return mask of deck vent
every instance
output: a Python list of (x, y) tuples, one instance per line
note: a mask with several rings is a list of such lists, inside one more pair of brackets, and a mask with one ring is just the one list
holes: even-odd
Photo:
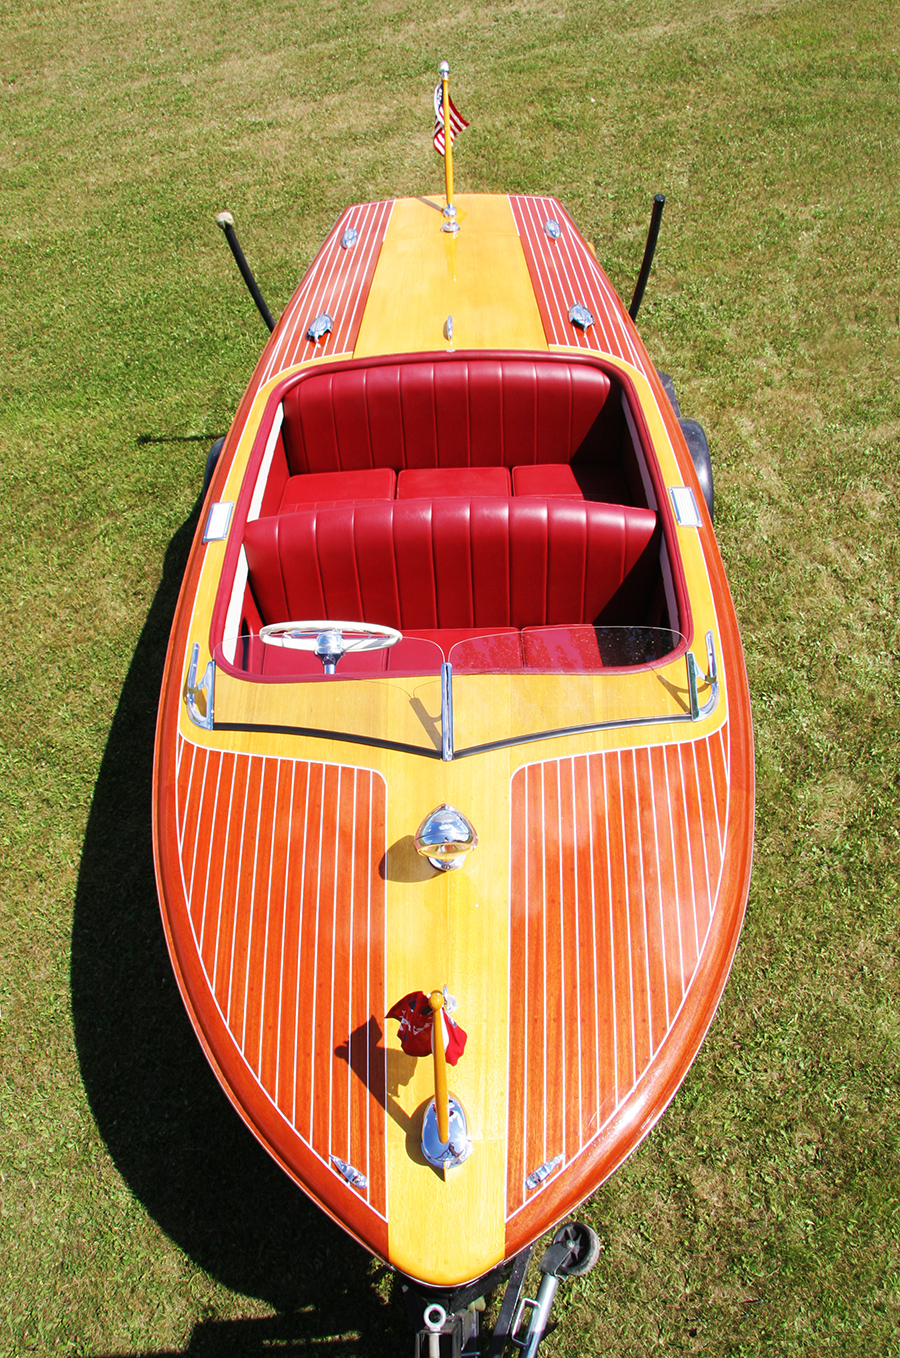
[(584, 331), (594, 325), (594, 317), (590, 310), (582, 303), (576, 302), (569, 309), (568, 314), (568, 318), (572, 325)]
[(358, 240), (358, 231), (352, 226), (348, 226), (343, 235), (341, 241), (341, 247), (344, 249), (350, 249)]
[(326, 313), (321, 313), (312, 322), (307, 331), (307, 337), (310, 342), (315, 343), (325, 335), (331, 332), (333, 325), (333, 319)]
[(679, 526), (700, 527), (702, 522), (697, 503), (691, 488), (684, 486), (670, 486), (669, 491), (676, 519)]
[(331, 1155), (330, 1158), (333, 1165), (352, 1187), (362, 1190), (367, 1188), (367, 1179), (360, 1171), (335, 1155)]

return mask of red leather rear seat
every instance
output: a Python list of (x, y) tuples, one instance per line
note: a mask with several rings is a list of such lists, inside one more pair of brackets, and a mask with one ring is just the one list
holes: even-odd
[(264, 622), (326, 618), (376, 622), (427, 635), (447, 629), (489, 630), (595, 621), (640, 623), (653, 576), (657, 514), (644, 508), (535, 497), (521, 499), (493, 497), (385, 501), (291, 512), (249, 522), (244, 536), (250, 583)]
[(400, 471), (397, 480), (397, 499), (430, 498), (438, 496), (469, 496), (492, 495), (508, 496), (511, 492), (510, 473), (506, 466), (468, 468), (464, 467), (416, 469), (412, 468)]
[(293, 476), (287, 480), (280, 507), (280, 512), (296, 508), (355, 500), (394, 499), (396, 476), (391, 468), (375, 468), (352, 472), (341, 471)]
[(621, 504), (630, 500), (627, 483), (620, 468), (586, 463), (573, 464), (545, 464), (514, 467), (511, 472), (513, 493), (518, 496), (559, 496)]
[(443, 361), (417, 360), (304, 375), (284, 396), (283, 438), (290, 474), (348, 471), (377, 467), (393, 468), (466, 467), (569, 462), (580, 447), (593, 452), (591, 432), (609, 394), (610, 381), (603, 371), (584, 365), (532, 359), (455, 358)]

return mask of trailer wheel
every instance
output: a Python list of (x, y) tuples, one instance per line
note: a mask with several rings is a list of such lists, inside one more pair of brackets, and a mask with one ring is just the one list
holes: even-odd
[(553, 1238), (553, 1246), (565, 1246), (568, 1253), (565, 1259), (555, 1269), (557, 1277), (581, 1277), (590, 1272), (598, 1262), (601, 1250), (599, 1238), (592, 1228), (581, 1222), (571, 1222), (558, 1230)]
[(205, 497), (209, 489), (225, 439), (223, 437), (216, 440), (212, 445), (209, 451), (206, 462), (203, 479), (203, 496)]
[(711, 519), (714, 513), (714, 498), (713, 479), (708, 441), (702, 425), (697, 421), (679, 417), (679, 423), (691, 456)]
[(674, 382), (670, 375), (657, 369), (657, 373), (676, 416), (680, 420), (681, 410)]
[(683, 417), (674, 382), (670, 375), (657, 369), (657, 373), (683, 433), (695, 468), (711, 519), (713, 518), (714, 500), (713, 478), (707, 437), (700, 422)]

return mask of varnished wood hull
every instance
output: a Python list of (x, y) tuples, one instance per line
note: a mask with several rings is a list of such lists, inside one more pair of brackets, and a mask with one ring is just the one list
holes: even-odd
[[(198, 645), (200, 673), (214, 653), (213, 620), (223, 572), (236, 570), (225, 540), (194, 544), (173, 628), (160, 709), (154, 787), (154, 843), (164, 925), (181, 992), (208, 1058), (239, 1113), (288, 1174), (370, 1250), (422, 1282), (449, 1286), (479, 1276), (553, 1225), (599, 1185), (634, 1148), (661, 1114), (695, 1056), (725, 984), (738, 938), (749, 881), (753, 819), (753, 740), (740, 642), (722, 566), (682, 434), (642, 344), (584, 243), (552, 199), (464, 199), (454, 265), (461, 280), (447, 281), (447, 242), (420, 248), (433, 209), (418, 202), (370, 205), (344, 213), (274, 333), (237, 415), (211, 495), (241, 507), (242, 486), (259, 465), (266, 398), (297, 365), (355, 362), (369, 354), (441, 352), (426, 321), (452, 301), (459, 326), (488, 350), (601, 361), (627, 387), (659, 464), (654, 473), (686, 642), (663, 667), (586, 678), (578, 700), (593, 729), (520, 741), (521, 711), (553, 709), (565, 678), (487, 675), (460, 695), (461, 715), (483, 753), (443, 762), (432, 748), (404, 749), (440, 712), (439, 681), (428, 674), (337, 685), (246, 682), (219, 663), (211, 728), (191, 722), (184, 698), (192, 646)], [(469, 1116), (474, 1148), (465, 1163), (442, 1178), (424, 1163), (419, 1144), (423, 1111), (433, 1092), (430, 1062), (403, 1054), (387, 1011), (405, 992), (445, 985), (456, 995), (469, 1044), (450, 1081)], [(458, 873), (435, 875), (411, 848), (421, 816), (445, 800), (462, 808), (479, 831), (479, 847)], [(718, 665), (717, 703), (699, 721), (686, 718), (685, 647), (701, 656), (710, 633)], [(473, 269), (495, 271), (495, 254), (509, 259), (517, 330), (467, 291), (467, 251)], [(317, 349), (303, 338), (310, 316), (337, 295), (345, 304), (330, 337)], [(669, 486), (690, 486), (700, 507), (699, 526), (678, 526), (665, 493)], [(389, 304), (391, 282), (416, 265), (420, 289), (406, 307)], [(574, 331), (565, 315), (575, 287), (598, 321), (586, 334)], [(356, 705), (353, 729), (371, 733), (359, 743), (335, 729), (341, 703)], [(563, 222), (565, 254), (553, 253), (542, 223), (553, 214)], [(357, 258), (339, 246), (347, 224), (366, 226)]]

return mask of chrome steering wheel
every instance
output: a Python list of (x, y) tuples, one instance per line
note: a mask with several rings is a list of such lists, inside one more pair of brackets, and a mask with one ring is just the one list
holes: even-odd
[(402, 639), (402, 633), (395, 628), (361, 622), (322, 620), (305, 620), (270, 624), (261, 628), (259, 635), (264, 643), (290, 649), (313, 651), (322, 661), (326, 674), (334, 674), (337, 663), (345, 653), (390, 648)]

